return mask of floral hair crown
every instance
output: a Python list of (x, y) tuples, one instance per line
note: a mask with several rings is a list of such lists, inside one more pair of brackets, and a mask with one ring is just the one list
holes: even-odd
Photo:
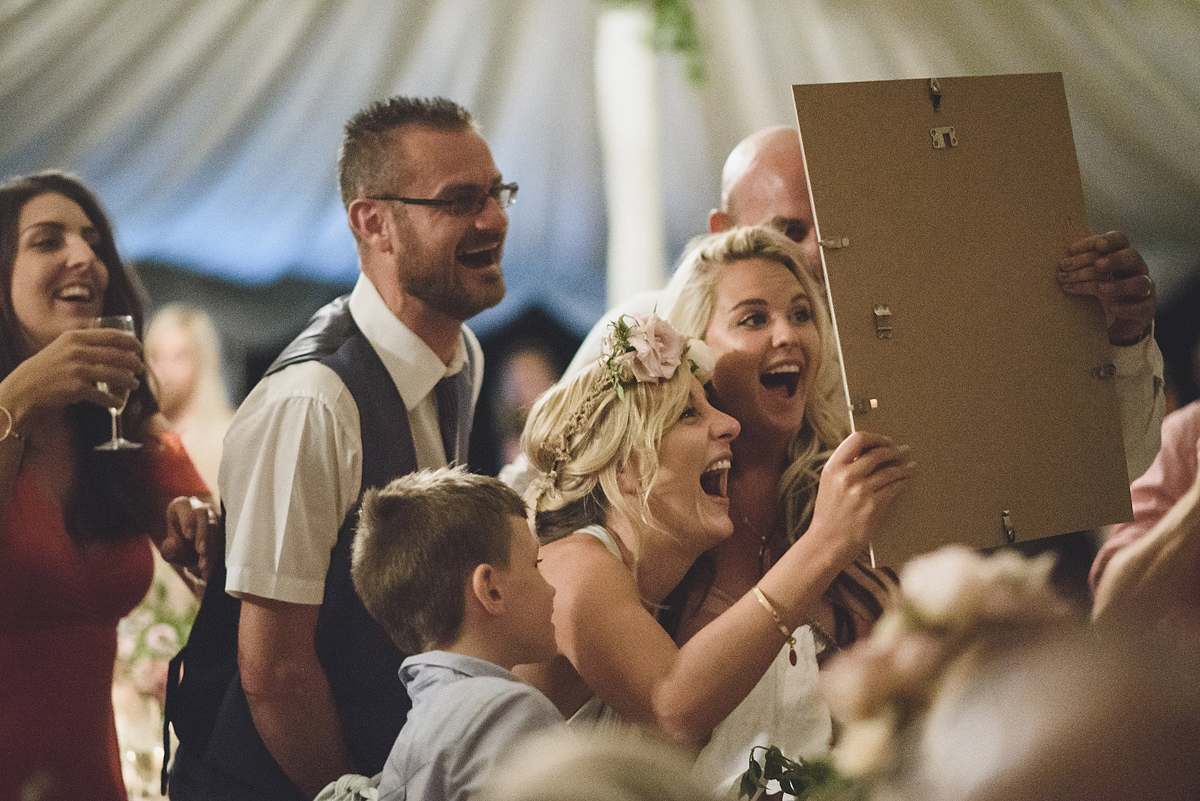
[(715, 359), (708, 345), (700, 339), (685, 337), (655, 313), (646, 316), (622, 315), (609, 324), (611, 331), (603, 342), (599, 362), (605, 368), (602, 376), (595, 381), (566, 426), (555, 450), (553, 464), (548, 476), (550, 486), (555, 486), (561, 465), (569, 458), (571, 440), (587, 424), (599, 400), (609, 391), (614, 391), (619, 399), (623, 401), (625, 385), (649, 382), (655, 383), (670, 380), (686, 358), (692, 374), (703, 384), (711, 379), (715, 365)]

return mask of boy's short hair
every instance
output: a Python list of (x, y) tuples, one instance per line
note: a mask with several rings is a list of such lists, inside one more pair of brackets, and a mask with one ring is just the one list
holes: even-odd
[(525, 518), (526, 508), (520, 496), (496, 478), (470, 473), (461, 468), (440, 468), (411, 473), (364, 493), (352, 554), (352, 581), (365, 607), (404, 653), (417, 653), (450, 643), (457, 637), (464, 617), (464, 583), (479, 564), (508, 567), (511, 538), (511, 517)]

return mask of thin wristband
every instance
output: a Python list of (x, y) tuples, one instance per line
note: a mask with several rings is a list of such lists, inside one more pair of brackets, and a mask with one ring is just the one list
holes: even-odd
[(778, 629), (784, 636), (789, 649), (789, 661), (792, 666), (797, 665), (796, 644), (796, 639), (792, 632), (783, 622), (779, 614), (772, 603), (765, 596), (756, 584), (752, 590), (758, 601), (771, 617)]
[(0, 436), (0, 443), (10, 438), (23, 445), (25, 441), (25, 437), (14, 429), (14, 419), (10, 411), (2, 405), (0, 405), (0, 410), (6, 420), (5, 430)]

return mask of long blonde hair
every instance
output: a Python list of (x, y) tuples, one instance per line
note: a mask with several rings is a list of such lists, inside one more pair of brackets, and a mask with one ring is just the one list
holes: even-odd
[(204, 310), (186, 303), (171, 303), (162, 307), (154, 316), (145, 334), (144, 345), (147, 353), (151, 352), (168, 330), (175, 328), (183, 332), (189, 341), (195, 361), (195, 381), (186, 409), (198, 418), (213, 418), (226, 421), (231, 413), (227, 390), (221, 371), (221, 356), (219, 339), (210, 317)]
[(809, 298), (820, 343), (819, 360), (810, 385), (803, 425), (788, 444), (788, 464), (779, 482), (778, 493), (783, 508), (788, 539), (794, 542), (807, 527), (811, 519), (821, 470), (835, 448), (849, 433), (849, 419), (843, 395), (831, 322), (822, 289), (805, 269), (793, 242), (772, 228), (749, 226), (697, 238), (687, 246), (665, 292), (664, 307), (668, 321), (685, 336), (704, 338), (715, 307), (716, 284), (723, 268), (728, 264), (751, 259), (763, 259), (781, 264), (795, 276)]
[[(648, 499), (658, 475), (658, 450), (664, 433), (678, 420), (687, 406), (693, 379), (686, 356), (671, 378), (657, 381), (614, 381), (612, 369), (603, 358), (557, 383), (538, 400), (530, 411), (521, 440), (523, 452), (542, 476), (532, 484), (526, 498), (536, 514), (536, 528), (543, 543), (560, 539), (587, 525), (604, 524), (611, 510), (658, 529), (664, 528), (651, 514)], [(632, 501), (618, 487), (618, 474), (631, 474), (638, 493)], [(641, 550), (639, 541), (633, 549), (635, 566)]]

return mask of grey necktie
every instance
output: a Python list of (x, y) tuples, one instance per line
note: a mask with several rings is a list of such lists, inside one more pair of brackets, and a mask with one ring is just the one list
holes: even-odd
[(459, 456), (457, 447), (458, 409), (458, 383), (459, 373), (450, 376), (446, 376), (439, 380), (435, 386), (434, 391), (438, 412), (439, 427), (445, 451), (447, 463), (454, 464), (458, 462)]

